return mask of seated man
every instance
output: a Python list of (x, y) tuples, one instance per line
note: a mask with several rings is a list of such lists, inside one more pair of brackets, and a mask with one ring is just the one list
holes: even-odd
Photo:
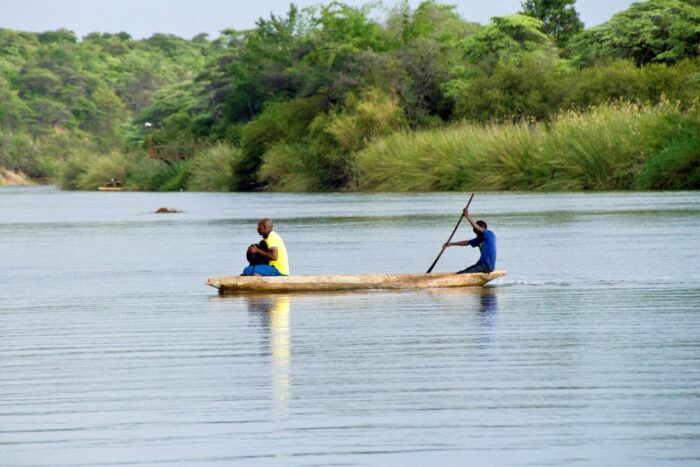
[(247, 276), (274, 276), (289, 275), (289, 268), (286, 247), (282, 239), (277, 233), (273, 231), (273, 224), (270, 219), (266, 218), (258, 222), (257, 227), (258, 232), (263, 238), (263, 242), (265, 246), (252, 245), (248, 248), (247, 257), (250, 265), (245, 268), (242, 275)]
[(495, 269), (496, 257), (496, 236), (492, 231), (488, 229), (485, 221), (481, 220), (474, 222), (471, 218), (467, 209), (465, 207), (463, 214), (473, 227), (473, 230), (477, 237), (471, 240), (444, 244), (445, 248), (452, 246), (466, 246), (479, 247), (481, 251), (481, 255), (477, 263), (463, 270), (458, 272), (458, 274), (467, 273), (486, 272), (487, 273), (491, 272)]

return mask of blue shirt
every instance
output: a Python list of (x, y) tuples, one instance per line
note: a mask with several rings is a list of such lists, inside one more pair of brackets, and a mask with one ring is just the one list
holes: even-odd
[(470, 241), (469, 244), (473, 247), (480, 247), (481, 255), (478, 263), (483, 264), (491, 271), (495, 270), (496, 258), (496, 235), (490, 230), (484, 229), (483, 239), (478, 237)]

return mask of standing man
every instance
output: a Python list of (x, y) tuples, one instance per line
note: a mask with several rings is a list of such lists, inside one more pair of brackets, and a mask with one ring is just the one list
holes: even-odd
[(487, 273), (491, 272), (495, 269), (496, 259), (496, 236), (492, 231), (488, 229), (485, 221), (481, 220), (474, 222), (469, 215), (468, 209), (464, 208), (463, 214), (472, 226), (473, 230), (477, 237), (471, 240), (467, 240), (458, 242), (444, 244), (444, 248), (452, 246), (466, 246), (479, 247), (481, 252), (479, 260), (477, 263), (463, 270), (458, 272), (458, 274), (467, 273), (486, 272)]
[(273, 231), (273, 223), (268, 217), (259, 221), (257, 225), (257, 231), (263, 237), (263, 241), (267, 247), (267, 251), (257, 245), (252, 245), (248, 248), (247, 255), (248, 258), (256, 257), (268, 260), (270, 264), (259, 264), (260, 261), (256, 261), (258, 264), (252, 264), (246, 267), (241, 275), (246, 276), (284, 276), (289, 275), (289, 268), (286, 247), (282, 239), (277, 233)]

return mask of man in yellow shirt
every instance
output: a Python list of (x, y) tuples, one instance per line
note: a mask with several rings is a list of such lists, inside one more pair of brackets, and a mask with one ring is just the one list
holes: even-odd
[(269, 261), (269, 264), (251, 264), (245, 268), (242, 275), (247, 276), (257, 275), (258, 276), (274, 276), (289, 275), (289, 269), (287, 251), (283, 240), (273, 229), (273, 223), (268, 217), (259, 221), (257, 225), (258, 233), (263, 237), (263, 241), (267, 248), (266, 250), (256, 245), (251, 245), (248, 249), (247, 256), (250, 258), (256, 256), (265, 260)]

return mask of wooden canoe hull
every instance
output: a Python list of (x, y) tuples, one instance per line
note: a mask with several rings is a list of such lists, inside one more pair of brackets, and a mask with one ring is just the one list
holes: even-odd
[(226, 276), (209, 278), (206, 284), (218, 289), (220, 294), (252, 293), (264, 293), (330, 291), (373, 289), (413, 289), (457, 287), (471, 287), (482, 286), (492, 280), (506, 275), (506, 271), (495, 271), (490, 273), (456, 274), (450, 273), (414, 274), (369, 274), (355, 275), (291, 276), (263, 277), (257, 276)]

